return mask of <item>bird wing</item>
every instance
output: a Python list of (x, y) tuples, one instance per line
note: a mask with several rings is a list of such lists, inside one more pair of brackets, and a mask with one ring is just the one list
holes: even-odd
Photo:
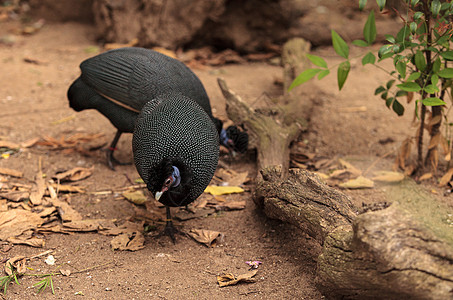
[(106, 98), (122, 106), (135, 111), (140, 111), (147, 101), (151, 100), (153, 95), (152, 90), (155, 89), (151, 80), (147, 80), (147, 78), (152, 78), (156, 76), (151, 68), (147, 67), (147, 62), (149, 65), (149, 60), (144, 56), (134, 51), (124, 51), (124, 49), (116, 49), (118, 50), (109, 51), (86, 60), (81, 63), (80, 67), (82, 71), (81, 77), (84, 82)]

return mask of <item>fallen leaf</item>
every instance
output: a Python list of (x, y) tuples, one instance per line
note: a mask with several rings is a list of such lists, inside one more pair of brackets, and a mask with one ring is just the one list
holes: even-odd
[(46, 222), (46, 218), (42, 218), (39, 214), (26, 210), (20, 209), (14, 209), (3, 212), (0, 212), (0, 240), (6, 240), (11, 237), (16, 237), (20, 235), (27, 230), (34, 229), (40, 226)]
[(1, 193), (0, 192), (0, 197), (4, 198), (10, 201), (17, 202), (21, 202), (24, 200), (29, 199), (30, 192), (17, 191), (13, 191), (15, 192)]
[(353, 189), (368, 188), (372, 188), (374, 187), (374, 183), (373, 181), (362, 176), (360, 176), (355, 179), (353, 179), (339, 185), (340, 187), (345, 188)]
[(222, 242), (224, 237), (224, 234), (220, 232), (216, 231), (207, 230), (201, 229), (191, 229), (188, 235), (198, 242), (204, 244), (208, 247), (215, 247), (216, 242)]
[(236, 186), (218, 186), (210, 185), (205, 189), (204, 193), (209, 193), (215, 196), (218, 195), (230, 194), (235, 193), (241, 193), (245, 191), (240, 187)]
[(67, 172), (58, 173), (52, 177), (54, 178), (61, 181), (61, 182), (68, 181), (78, 181), (86, 178), (92, 175), (94, 167), (90, 168), (84, 168), (79, 167), (66, 171)]
[(30, 139), (21, 143), (21, 147), (26, 148), (32, 147), (34, 145), (41, 139), (37, 137)]
[(23, 172), (18, 171), (13, 169), (5, 168), (0, 168), (0, 174), (7, 175), (14, 177), (20, 178), (23, 177)]
[(68, 269), (60, 269), (60, 273), (65, 276), (69, 276), (71, 275), (71, 271)]
[(118, 237), (113, 238), (111, 242), (111, 246), (113, 250), (123, 250), (136, 251), (144, 248), (144, 241), (145, 241), (144, 237), (142, 233), (138, 231), (131, 233), (126, 233), (116, 236)]
[(83, 187), (69, 185), (51, 184), (52, 187), (56, 189), (57, 192), (61, 192), (78, 193), (85, 193), (85, 191)]
[(116, 236), (121, 234), (128, 233), (133, 234), (131, 233), (142, 231), (143, 229), (143, 223), (145, 222), (138, 223), (134, 223), (129, 221), (125, 221), (122, 225), (109, 228), (105, 230), (100, 231), (101, 234), (111, 236)]
[(147, 197), (144, 194), (142, 190), (137, 190), (135, 191), (127, 191), (122, 193), (123, 196), (129, 201), (137, 205), (142, 205), (147, 201)]
[(2, 140), (0, 140), (0, 148), (17, 149), (21, 148), (20, 147), (20, 145), (16, 143), (8, 141)]
[(339, 163), (345, 168), (353, 174), (357, 176), (361, 175), (362, 173), (362, 171), (355, 167), (350, 163), (340, 158), (339, 160), (338, 158)]
[(240, 282), (244, 282), (251, 283), (256, 282), (256, 279), (252, 277), (254, 277), (258, 271), (259, 270), (253, 270), (243, 274), (237, 276), (230, 273), (219, 275), (217, 277), (217, 281), (219, 285), (219, 287), (223, 287), (227, 286), (234, 285)]
[(78, 221), (83, 219), (82, 215), (70, 206), (67, 202), (59, 200), (60, 199), (54, 198), (56, 199), (51, 199), (51, 202), (53, 206), (57, 208), (58, 213), (63, 222), (65, 222)]
[(401, 182), (405, 177), (405, 175), (404, 174), (399, 172), (383, 171), (378, 171), (373, 174), (377, 175), (371, 179), (375, 181), (388, 182)]
[(439, 182), (439, 186), (441, 187), (446, 185), (451, 179), (453, 175), (453, 168), (450, 168), (442, 177)]
[(244, 200), (240, 200), (238, 201), (229, 201), (221, 203), (222, 204), (215, 205), (215, 207), (217, 211), (224, 210), (241, 210), (245, 208), (246, 206), (246, 201)]
[(184, 221), (196, 218), (205, 217), (212, 214), (216, 211), (214, 208), (201, 208), (203, 209), (198, 209), (194, 212), (190, 212), (186, 210), (180, 210), (175, 214), (174, 215), (175, 219), (177, 219), (181, 221)]
[(30, 199), (30, 202), (34, 205), (40, 205), (42, 202), (42, 197), (43, 197), (46, 190), (46, 185), (44, 177), (43, 179), (43, 175), (42, 171), (38, 171), (38, 172), (35, 177), (35, 184), (32, 188), (29, 199)]
[(11, 265), (15, 270), (16, 268), (17, 273), (22, 274), (24, 274), (26, 271), (26, 265), (25, 267), (26, 261), (26, 257), (24, 256), (16, 256), (10, 259), (5, 263), (4, 270), (7, 275), (12, 275), (13, 271), (12, 269), (11, 271)]
[(21, 244), (31, 246), (37, 248), (41, 248), (45, 246), (45, 242), (43, 239), (37, 238), (32, 238), (24, 239), (12, 237), (11, 237), (7, 239), (7, 241), (13, 244)]
[(430, 171), (429, 173), (426, 173), (421, 176), (420, 175), (419, 181), (421, 181), (429, 179), (433, 177), (433, 175)]
[(328, 178), (330, 179), (345, 180), (351, 177), (359, 176), (356, 174), (347, 169), (343, 169), (341, 170), (336, 170), (331, 173)]

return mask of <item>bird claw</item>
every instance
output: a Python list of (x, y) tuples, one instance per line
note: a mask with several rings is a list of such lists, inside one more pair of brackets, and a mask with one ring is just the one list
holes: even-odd
[(170, 237), (173, 243), (176, 244), (176, 241), (175, 234), (179, 234), (185, 236), (185, 233), (175, 228), (172, 221), (170, 220), (171, 221), (167, 221), (164, 230), (157, 235), (158, 238), (165, 235)]

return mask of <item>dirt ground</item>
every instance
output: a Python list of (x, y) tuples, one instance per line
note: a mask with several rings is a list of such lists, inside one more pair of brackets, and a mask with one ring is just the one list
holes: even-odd
[[(145, 248), (138, 251), (112, 251), (110, 245), (111, 237), (95, 233), (57, 234), (45, 234), (45, 249), (18, 245), (0, 253), (1, 260), (18, 255), (31, 256), (53, 248), (57, 266), (65, 262), (72, 271), (101, 266), (84, 272), (54, 278), (55, 296), (48, 289), (38, 296), (32, 286), (36, 278), (22, 277), (19, 285), (10, 284), (5, 299), (73, 299), (82, 294), (89, 299), (253, 299), (324, 299), (316, 287), (315, 276), (316, 260), (321, 247), (303, 232), (289, 225), (267, 219), (254, 205), (252, 195), (254, 180), (246, 185), (247, 192), (225, 198), (246, 199), (246, 209), (222, 212), (209, 216), (176, 223), (184, 232), (194, 228), (217, 230), (225, 234), (223, 245), (213, 248), (208, 248), (187, 237), (178, 236), (176, 245), (166, 237), (156, 239), (153, 232), (145, 237)], [(35, 34), (28, 36), (18, 36), (12, 45), (0, 44), (0, 138), (19, 143), (35, 137), (51, 136), (56, 138), (77, 133), (103, 133), (106, 141), (113, 139), (115, 130), (108, 120), (96, 111), (75, 112), (67, 105), (66, 92), (70, 84), (79, 74), (78, 64), (83, 60), (95, 54), (85, 51), (95, 45), (91, 26), (72, 23), (48, 24)], [(334, 76), (310, 86), (310, 95), (320, 100), (313, 114), (309, 131), (304, 136), (308, 151), (315, 153), (317, 157), (347, 157), (360, 168), (366, 169), (376, 160), (397, 148), (406, 137), (414, 131), (406, 125), (412, 117), (410, 110), (402, 119), (388, 112), (382, 101), (373, 95), (374, 88), (386, 79), (385, 74), (371, 67), (362, 68), (359, 60), (353, 62), (351, 77), (341, 93), (337, 91)], [(38, 170), (38, 161), (41, 156), (43, 173), (50, 174), (76, 167), (94, 167), (93, 175), (78, 183), (91, 192), (109, 190), (126, 186), (139, 177), (133, 165), (118, 166), (115, 173), (105, 165), (105, 155), (102, 150), (94, 151), (88, 156), (75, 152), (67, 154), (36, 145), (0, 161), (0, 166), (23, 171), (25, 180), (32, 183)], [(265, 63), (252, 63), (194, 70), (205, 85), (216, 115), (225, 118), (224, 100), (215, 80), (220, 76), (226, 79), (230, 87), (250, 103), (262, 103), (263, 98), (278, 96), (282, 88), (274, 84), (275, 79), (281, 78), (282, 68)], [(85, 218), (101, 218), (127, 220), (134, 215), (134, 205), (116, 194), (102, 195), (87, 193), (72, 195), (70, 204)], [(244, 261), (261, 260), (255, 283), (247, 283), (221, 288), (217, 285), (216, 275), (223, 273), (241, 274), (249, 270)], [(236, 171), (248, 171), (251, 179), (256, 173), (251, 152), (231, 162), (223, 156), (223, 164)], [(131, 161), (131, 135), (123, 135), (118, 146), (117, 158), (123, 161)], [(382, 193), (368, 190), (350, 193), (358, 205), (371, 199), (381, 199)], [(48, 272), (56, 268), (46, 265), (42, 258), (32, 259), (28, 266), (35, 272)], [(333, 51), (328, 48), (315, 51), (335, 63)], [(379, 162), (379, 166), (390, 168), (395, 151)], [(7, 24), (0, 29), (0, 36), (7, 34), (18, 24)], [(39, 64), (25, 62), (24, 58), (36, 60)]]

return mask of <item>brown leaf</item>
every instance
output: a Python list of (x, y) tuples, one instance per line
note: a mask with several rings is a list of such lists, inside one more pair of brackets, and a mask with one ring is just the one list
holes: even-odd
[(43, 197), (46, 190), (46, 185), (45, 180), (43, 177), (42, 171), (38, 171), (37, 175), (35, 177), (35, 184), (32, 188), (29, 199), (30, 199), (30, 202), (34, 205), (40, 205), (42, 202), (42, 197)]
[(215, 207), (217, 211), (224, 210), (241, 210), (245, 208), (246, 206), (246, 201), (244, 200), (241, 200), (237, 201), (232, 201), (224, 202), (215, 206)]
[(46, 218), (42, 218), (40, 215), (30, 211), (21, 209), (14, 209), (4, 212), (0, 212), (0, 240), (6, 240), (11, 237), (16, 237), (20, 235), (27, 230), (34, 229), (40, 226), (45, 222), (46, 222)]
[(37, 143), (40, 139), (41, 138), (36, 137), (25, 141), (21, 143), (21, 147), (23, 148), (27, 148), (31, 147)]
[(58, 173), (52, 177), (54, 178), (61, 181), (61, 182), (68, 181), (78, 181), (86, 178), (92, 175), (94, 168), (95, 167), (88, 168), (84, 168), (79, 167), (66, 171), (67, 172)]
[(451, 179), (453, 175), (453, 168), (450, 168), (442, 177), (440, 180), (439, 185), (441, 187), (446, 185)]
[(421, 176), (420, 175), (419, 181), (421, 181), (429, 179), (433, 177), (433, 175), (430, 171), (429, 173), (426, 173)]
[(12, 269), (11, 271), (11, 266), (16, 269), (16, 271), (20, 274), (24, 274), (26, 270), (25, 264), (26, 260), (26, 257), (24, 256), (16, 256), (10, 259), (5, 263), (4, 270), (7, 275), (12, 275), (13, 271)]
[(129, 233), (125, 233), (120, 235), (113, 238), (111, 242), (111, 246), (113, 250), (123, 250), (136, 251), (144, 248), (144, 242), (145, 240), (143, 234), (139, 231), (135, 231), (137, 232)]
[(246, 282), (251, 283), (256, 282), (256, 279), (252, 277), (254, 277), (258, 271), (259, 270), (253, 270), (243, 274), (237, 276), (230, 273), (219, 275), (217, 277), (217, 281), (219, 285), (219, 287), (223, 287), (227, 286), (234, 285), (240, 282)]
[(375, 173), (375, 177), (374, 177), (371, 179), (375, 181), (388, 182), (393, 182), (393, 183), (402, 181), (405, 177), (405, 175), (401, 173), (397, 172), (383, 171), (378, 171), (376, 172)]
[(64, 276), (69, 276), (71, 275), (71, 271), (68, 269), (60, 269), (60, 273)]
[(85, 193), (85, 191), (83, 187), (69, 185), (51, 184), (52, 187), (56, 189), (57, 192), (61, 192), (78, 193)]
[(139, 232), (139, 231), (143, 230), (143, 223), (145, 222), (138, 223), (134, 223), (129, 221), (125, 221), (121, 226), (117, 226), (100, 231), (100, 233), (104, 235), (115, 236), (126, 233), (130, 233), (131, 234), (135, 232)]
[(353, 179), (339, 185), (340, 187), (352, 189), (371, 188), (375, 187), (374, 186), (374, 182), (373, 181), (362, 176), (360, 176), (355, 179)]
[(68, 203), (55, 198), (56, 199), (51, 199), (51, 202), (53, 206), (57, 208), (58, 213), (63, 222), (78, 221), (83, 219), (83, 218), (80, 214), (80, 213), (73, 209)]
[(340, 158), (339, 160), (338, 158), (339, 163), (350, 172), (355, 175), (358, 176), (362, 174), (362, 171), (355, 167), (350, 163)]
[(41, 248), (45, 246), (45, 242), (43, 239), (37, 238), (31, 238), (23, 239), (19, 237), (20, 238), (18, 238), (11, 237), (7, 239), (7, 241), (13, 244), (22, 244), (38, 248)]
[(20, 147), (20, 145), (16, 143), (8, 141), (2, 140), (0, 140), (0, 148), (17, 149), (21, 148)]
[(30, 192), (18, 191), (13, 191), (15, 192), (1, 193), (0, 192), (0, 197), (4, 198), (10, 201), (17, 202), (21, 202), (24, 200), (29, 199)]
[(414, 92), (408, 92), (407, 97), (406, 95), (407, 101), (407, 103), (409, 103), (413, 100), (414, 94)]
[(18, 171), (13, 169), (5, 168), (0, 168), (0, 174), (7, 175), (14, 177), (20, 178), (23, 177), (23, 172)]
[(408, 139), (405, 139), (399, 149), (398, 154), (396, 159), (397, 159), (398, 166), (402, 169), (405, 169), (406, 161), (409, 158), (411, 150), (411, 138), (406, 138)]
[(208, 247), (215, 247), (215, 244), (217, 241), (222, 242), (224, 235), (223, 233), (216, 231), (207, 230), (201, 229), (191, 229), (191, 231), (187, 234), (190, 236), (195, 240), (200, 243), (204, 244)]

